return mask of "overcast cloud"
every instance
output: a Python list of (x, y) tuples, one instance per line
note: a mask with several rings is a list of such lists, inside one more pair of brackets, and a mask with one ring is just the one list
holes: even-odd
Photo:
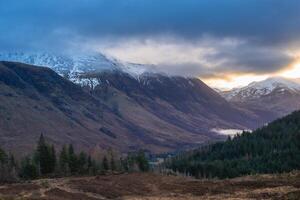
[(300, 0), (294, 0), (142, 0), (50, 0), (46, 1), (36, 0), (0, 0), (0, 51), (7, 51), (33, 50), (40, 51), (58, 51), (97, 50), (105, 52), (124, 60), (134, 62), (158, 64), (160, 70), (176, 74), (204, 76), (217, 76), (221, 74), (235, 72), (264, 74), (276, 71), (284, 67), (295, 59), (289, 52), (298, 50), (300, 38)]

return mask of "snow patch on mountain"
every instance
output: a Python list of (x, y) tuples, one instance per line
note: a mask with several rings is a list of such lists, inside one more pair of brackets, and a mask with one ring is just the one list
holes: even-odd
[(29, 53), (18, 52), (14, 53), (0, 53), (0, 61), (9, 61), (20, 62), (33, 65), (48, 67), (52, 69), (60, 75), (65, 77), (77, 84), (84, 86), (90, 86), (92, 89), (102, 82), (95, 78), (86, 78), (86, 73), (94, 73), (106, 71), (121, 71), (127, 73), (132, 76), (136, 78), (154, 68), (154, 66), (131, 63), (126, 63), (100, 53), (89, 53), (85, 55), (68, 54), (64, 55), (60, 55), (49, 53)]
[(237, 100), (249, 99), (249, 98), (253, 99), (268, 95), (275, 91), (275, 90), (282, 93), (286, 91), (295, 92), (299, 93), (300, 91), (300, 84), (292, 80), (283, 78), (281, 77), (276, 77), (272, 78), (269, 78), (263, 81), (250, 83), (248, 86), (240, 88), (236, 88), (229, 91), (224, 92), (220, 93), (228, 100), (239, 99)]
[(92, 88), (90, 89), (94, 89), (96, 86), (101, 84), (101, 80), (100, 82), (99, 79), (95, 78), (70, 78), (70, 80), (76, 84), (83, 86), (86, 86)]

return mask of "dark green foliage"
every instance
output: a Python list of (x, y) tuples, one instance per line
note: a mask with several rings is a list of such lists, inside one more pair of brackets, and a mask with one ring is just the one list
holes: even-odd
[(232, 139), (228, 138), (226, 142), (221, 142), (201, 148), (192, 152), (188, 152), (177, 156), (166, 163), (166, 166), (178, 172), (192, 175), (199, 178), (204, 177), (209, 178), (213, 177), (226, 178), (230, 178), (249, 174), (264, 173), (277, 173), (288, 172), (295, 169), (300, 169), (300, 112), (295, 112), (290, 115), (281, 119), (277, 120), (262, 128), (258, 129), (252, 133), (245, 132), (237, 136)]
[(45, 141), (43, 134), (40, 137), (38, 144), (37, 149), (35, 153), (35, 161), (37, 165), (41, 174), (42, 175), (49, 174), (54, 172), (56, 164), (56, 156), (54, 146), (49, 146)]
[(54, 172), (57, 164), (56, 151), (54, 146), (52, 144), (51, 146), (50, 156), (49, 158), (50, 168), (51, 166), (50, 171), (53, 172)]
[(36, 164), (30, 157), (27, 157), (23, 159), (21, 163), (20, 176), (22, 178), (26, 180), (32, 179), (36, 179), (39, 175), (38, 168)]
[[(143, 152), (138, 152), (135, 156), (124, 159), (120, 158), (120, 160), (115, 157), (111, 149), (108, 154), (110, 159), (110, 161), (105, 154), (103, 158), (102, 163), (95, 160), (84, 152), (77, 154), (71, 144), (68, 147), (64, 145), (59, 154), (57, 159), (55, 147), (52, 145), (48, 145), (43, 135), (41, 135), (38, 141), (37, 147), (35, 151), (31, 156), (27, 156), (21, 160), (19, 168), (13, 156), (7, 154), (4, 150), (0, 149), (0, 183), (7, 182), (15, 182), (20, 178), (24, 180), (30, 180), (38, 178), (53, 177), (63, 177), (72, 175), (96, 175), (105, 171), (135, 171), (130, 168), (136, 166), (140, 167), (140, 171), (148, 171), (148, 163)], [(131, 160), (136, 165), (128, 165), (130, 159)]]
[(144, 151), (139, 151), (137, 157), (136, 156), (136, 161), (140, 170), (143, 172), (149, 171), (149, 164), (147, 159), (146, 158)]
[(17, 165), (13, 156), (14, 155), (8, 155), (4, 150), (0, 149), (0, 182), (13, 182), (17, 180), (17, 176), (16, 171)]
[(127, 157), (126, 159), (122, 159), (121, 161), (122, 167), (123, 168), (128, 171), (140, 171), (145, 172), (149, 171), (150, 168), (148, 160), (146, 157), (145, 152), (141, 150), (142, 151), (134, 152), (130, 153)]
[(7, 159), (7, 155), (5, 151), (1, 149), (0, 150), (0, 161), (1, 163), (5, 163)]
[(86, 172), (90, 175), (96, 175), (99, 170), (100, 167), (97, 165), (96, 161), (91, 158), (91, 156), (88, 156), (87, 163), (87, 168), (88, 172)]
[(63, 147), (60, 153), (59, 160), (59, 168), (60, 174), (65, 176), (72, 175), (94, 174), (96, 169), (97, 168), (94, 160), (84, 152), (80, 152), (79, 154), (76, 154), (72, 145), (69, 145), (68, 150), (67, 150), (66, 146)]
[(106, 156), (104, 156), (102, 162), (102, 169), (105, 171), (109, 170), (108, 160)]
[(83, 152), (81, 152), (78, 157), (78, 164), (77, 162), (78, 169), (77, 169), (79, 174), (86, 174), (88, 171), (87, 159), (87, 155)]
[(71, 174), (76, 174), (76, 173), (78, 170), (78, 160), (77, 156), (74, 152), (74, 149), (71, 143), (68, 148), (68, 163)]
[(117, 169), (117, 168), (114, 155), (112, 149), (110, 152), (110, 167), (111, 171), (116, 171)]
[(69, 160), (68, 156), (67, 147), (64, 145), (60, 153), (59, 158), (59, 169), (60, 173), (64, 175), (68, 175), (70, 170), (69, 169)]

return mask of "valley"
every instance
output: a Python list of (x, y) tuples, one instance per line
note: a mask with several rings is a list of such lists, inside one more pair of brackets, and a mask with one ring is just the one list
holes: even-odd
[(0, 0), (0, 200), (257, 200), (300, 200), (300, 4), (298, 0), (116, 0)]
[[(122, 62), (99, 53), (82, 55), (63, 55), (47, 53), (19, 53), (0, 53), (0, 60), (23, 62), (31, 65), (25, 65), (20, 63), (2, 62), (2, 70), (0, 74), (1, 100), (1, 145), (7, 150), (11, 149), (12, 144), (19, 144), (15, 151), (32, 150), (32, 144), (38, 137), (42, 133), (57, 146), (67, 143), (72, 143), (78, 147), (92, 154), (106, 149), (113, 148), (121, 152), (133, 151), (142, 148), (153, 153), (172, 152), (180, 146), (181, 150), (192, 148), (214, 141), (224, 140), (229, 132), (233, 134), (232, 130), (253, 130), (271, 121), (300, 108), (300, 87), (297, 83), (281, 78), (275, 78), (261, 82), (255, 82), (246, 87), (235, 89), (226, 92), (213, 90), (198, 78), (175, 76), (154, 72), (155, 66), (134, 64)], [(13, 109), (18, 107), (18, 112)]]
[[(124, 152), (137, 150), (141, 148), (154, 153), (168, 152), (176, 150), (179, 146), (183, 149), (203, 144), (212, 141), (221, 140), (225, 137), (210, 130), (216, 127), (221, 127), (225, 129), (248, 129), (258, 127), (259, 119), (254, 115), (244, 112), (230, 104), (217, 93), (197, 78), (172, 77), (156, 74), (141, 75), (138, 79), (126, 73), (119, 71), (105, 71), (89, 74), (81, 74), (78, 78), (95, 78), (100, 84), (92, 88), (88, 86), (75, 84), (48, 68), (34, 66), (10, 62), (1, 62), (0, 83), (1, 90), (0, 99), (1, 110), (0, 127), (1, 146), (5, 149), (23, 153), (32, 151), (35, 142), (42, 132), (55, 146), (71, 143), (77, 147), (91, 153), (111, 148)], [(18, 148), (12, 148), (16, 143)]]

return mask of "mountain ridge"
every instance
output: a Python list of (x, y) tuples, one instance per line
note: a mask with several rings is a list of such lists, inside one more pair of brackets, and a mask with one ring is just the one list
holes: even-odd
[(300, 84), (296, 80), (279, 77), (273, 77), (263, 81), (250, 83), (249, 85), (241, 88), (237, 88), (230, 91), (220, 92), (219, 93), (230, 102), (235, 105), (251, 112), (258, 116), (262, 121), (269, 122), (286, 115), (296, 110), (300, 110)]
[(31, 65), (47, 67), (52, 69), (58, 73), (58, 74), (78, 83), (80, 83), (80, 76), (86, 73), (92, 73), (106, 71), (121, 71), (129, 74), (135, 77), (147, 72), (151, 72), (151, 68), (155, 67), (151, 65), (147, 65), (132, 63), (126, 63), (98, 52), (90, 52), (81, 54), (77, 53), (73, 54), (68, 53), (62, 54), (42, 52), (14, 52), (12, 53), (0, 53), (0, 60), (3, 61), (18, 62), (27, 64)]
[(285, 90), (292, 92), (300, 93), (300, 84), (293, 80), (281, 77), (273, 77), (257, 82), (253, 82), (248, 85), (244, 87), (239, 88), (235, 88), (231, 90), (222, 92), (221, 90), (220, 92), (227, 100), (232, 101), (241, 101), (249, 99), (256, 99), (270, 94), (274, 91), (277, 90), (281, 90), (282, 92)]
[[(106, 149), (113, 148), (125, 152), (142, 148), (149, 151), (158, 153), (177, 150), (179, 148), (190, 148), (211, 141), (224, 139), (224, 137), (211, 131), (212, 128), (232, 128), (243, 129), (249, 126), (256, 126), (255, 122), (242, 112), (231, 105), (213, 90), (197, 79), (189, 79), (181, 77), (170, 77), (159, 75), (141, 77), (137, 79), (127, 74), (119, 71), (111, 72), (104, 72), (92, 75), (98, 79), (102, 79), (103, 83), (94, 88), (82, 87), (55, 73), (52, 69), (11, 62), (0, 62), (0, 130), (1, 146), (6, 149), (21, 153), (32, 150), (34, 143), (42, 132), (49, 141), (57, 146), (68, 143), (73, 143), (76, 148), (94, 152), (98, 149)], [(11, 148), (15, 145), (19, 148)]]

